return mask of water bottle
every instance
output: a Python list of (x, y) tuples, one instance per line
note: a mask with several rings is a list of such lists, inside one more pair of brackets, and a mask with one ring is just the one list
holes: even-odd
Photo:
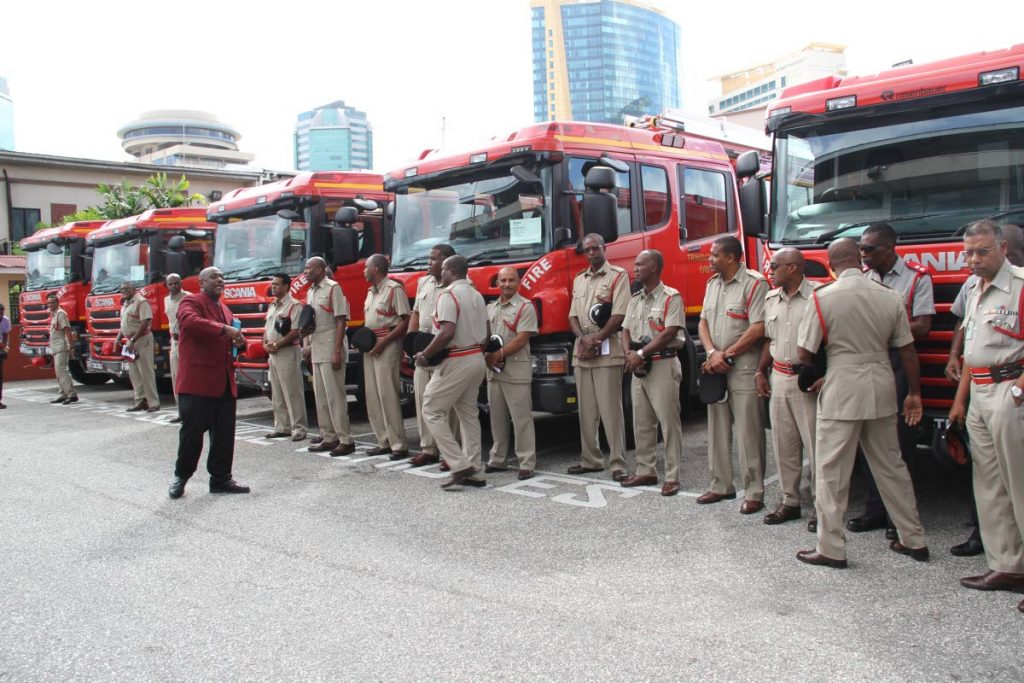
[[(233, 318), (232, 323), (232, 327), (237, 330), (240, 330), (242, 327), (242, 322), (237, 318)], [(237, 358), (240, 350), (239, 347), (233, 344), (232, 347), (232, 353), (234, 358)]]

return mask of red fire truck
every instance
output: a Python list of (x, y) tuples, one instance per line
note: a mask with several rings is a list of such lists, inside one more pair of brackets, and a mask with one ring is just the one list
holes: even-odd
[[(578, 248), (585, 231), (604, 235), (608, 260), (632, 273), (635, 256), (643, 249), (656, 248), (665, 255), (664, 281), (683, 293), (690, 339), (681, 354), (685, 377), (682, 390), (687, 398), (695, 391), (696, 369), (701, 354), (696, 328), (710, 269), (708, 262), (712, 240), (721, 235), (741, 233), (741, 214), (737, 178), (750, 178), (760, 171), (759, 153), (754, 149), (732, 159), (723, 143), (687, 134), (678, 123), (667, 127), (654, 120), (641, 127), (565, 122), (544, 123), (524, 128), (466, 153), (440, 157), (427, 152), (415, 163), (386, 176), (385, 187), (395, 193), (395, 231), (392, 252), (392, 276), (403, 281), (411, 298), (433, 244), (448, 243), (471, 262), (470, 278), (488, 302), (500, 295), (495, 280), (500, 267), (514, 265), (522, 276), (521, 292), (537, 306), (540, 333), (531, 343), (534, 370), (533, 399), (534, 409), (558, 414), (576, 410), (576, 395), (570, 360), (573, 338), (568, 322), (573, 277), (589, 265)], [(614, 214), (584, 227), (582, 223), (583, 208), (593, 194), (614, 195)], [(615, 188), (588, 187), (589, 170), (599, 166), (615, 169)], [(753, 242), (747, 251), (757, 253)]]
[(128, 376), (121, 359), (120, 351), (114, 344), (120, 325), (120, 287), (125, 282), (134, 283), (153, 309), (153, 332), (155, 340), (156, 372), (158, 378), (170, 375), (169, 358), (170, 340), (168, 323), (163, 303), (168, 291), (163, 281), (168, 273), (181, 274), (184, 291), (198, 292), (198, 273), (213, 262), (213, 237), (215, 225), (206, 221), (206, 208), (163, 208), (149, 210), (136, 216), (111, 221), (88, 235), (87, 245), (91, 250), (92, 291), (86, 301), (89, 356), (86, 362), (87, 372), (108, 373), (123, 379)]
[(955, 321), (949, 309), (968, 273), (961, 253), (963, 229), (971, 222), (983, 218), (1012, 223), (1024, 221), (1024, 52), (1024, 44), (1005, 50), (973, 54), (927, 64), (908, 66), (865, 77), (825, 78), (785, 89), (780, 98), (769, 107), (766, 129), (774, 134), (771, 215), (767, 224), (753, 216), (745, 225), (748, 236), (759, 232), (772, 248), (791, 246), (801, 249), (808, 260), (808, 275), (828, 278), (825, 244), (837, 237), (857, 237), (871, 222), (888, 221), (899, 235), (897, 252), (929, 269), (933, 279), (937, 311), (929, 337), (917, 344), (922, 364), (923, 406), (935, 422), (945, 419), (955, 390), (943, 376)]
[[(208, 219), (217, 225), (214, 262), (225, 274), (224, 300), (240, 321), (250, 344), (236, 362), (236, 378), (241, 385), (259, 389), (269, 388), (266, 354), (261, 342), (267, 305), (273, 298), (269, 290), (273, 273), (282, 272), (292, 276), (291, 295), (303, 301), (309, 284), (302, 272), (307, 259), (317, 254), (324, 257), (348, 299), (351, 311), (350, 330), (360, 326), (367, 284), (362, 272), (366, 256), (389, 252), (390, 231), (386, 223), (385, 209), (392, 197), (383, 191), (382, 176), (365, 171), (302, 173), (293, 178), (260, 186), (236, 189), (208, 208)], [(351, 389), (363, 386), (358, 350), (350, 349), (346, 376)]]
[(83, 359), (88, 355), (85, 338), (86, 314), (85, 301), (89, 293), (91, 276), (86, 255), (86, 237), (106, 222), (101, 220), (72, 222), (62, 226), (41, 230), (22, 240), (19, 245), (27, 253), (26, 284), (20, 296), (20, 307), (22, 318), (22, 332), (20, 336), (20, 352), (27, 357), (51, 357), (49, 327), (52, 319), (46, 299), (51, 293), (55, 293), (79, 340), (77, 345), (78, 357), (68, 362), (74, 380), (84, 384), (101, 384), (110, 378), (102, 373), (88, 374)]

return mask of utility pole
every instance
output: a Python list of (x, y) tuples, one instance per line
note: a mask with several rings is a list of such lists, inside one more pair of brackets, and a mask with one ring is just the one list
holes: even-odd
[(441, 134), (442, 138), (441, 143), (441, 148), (443, 149), (445, 145), (446, 129), (446, 117), (442, 115), (441, 120), (442, 118)]

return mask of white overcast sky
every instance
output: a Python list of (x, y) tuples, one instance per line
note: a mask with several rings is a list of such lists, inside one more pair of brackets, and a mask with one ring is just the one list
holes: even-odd
[[(39, 1), (8, 2), (0, 14), (0, 76), (7, 77), (14, 103), (17, 151), (125, 160), (115, 130), (148, 109), (174, 108), (207, 110), (241, 132), (240, 149), (256, 154), (255, 167), (292, 169), (292, 132), (297, 112), (340, 99), (367, 112), (374, 128), (375, 168), (386, 173), (441, 142), (442, 117), (447, 118), (447, 148), (464, 147), (533, 122), (529, 0), (434, 0), (261, 2), (220, 0), (192, 3), (113, 0)], [(660, 5), (682, 26), (681, 77), (685, 110), (703, 114), (714, 91), (707, 78), (779, 57), (813, 40), (846, 44), (849, 73), (869, 74), (911, 57), (918, 63), (975, 51), (1005, 48), (1024, 41), (1024, 4), (1017, 0), (951, 4), (903, 0), (690, 2), (661, 0)]]

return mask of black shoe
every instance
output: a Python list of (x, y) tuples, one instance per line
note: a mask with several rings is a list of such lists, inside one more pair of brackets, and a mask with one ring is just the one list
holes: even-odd
[(0, 409), (6, 409), (7, 407), (6, 405), (1, 402), (0, 403)]
[(131, 412), (148, 411), (148, 404), (144, 401), (138, 404), (137, 404), (130, 408), (126, 409), (126, 412)]
[(69, 397), (63, 396), (58, 396), (57, 398), (50, 401), (51, 405), (52, 404), (64, 403), (67, 399)]
[(489, 464), (485, 466), (485, 473), (507, 472), (509, 468), (503, 465), (493, 465)]
[(168, 421), (169, 424), (180, 424), (182, 420), (181, 416), (176, 416)]
[(215, 482), (211, 481), (209, 489), (211, 493), (220, 493), (243, 494), (250, 492), (250, 487), (238, 484), (237, 482), (231, 479), (219, 482)]
[(479, 488), (486, 487), (486, 481), (482, 479), (478, 479), (474, 477), (466, 479), (462, 481), (462, 486), (467, 486)]
[(894, 541), (898, 540), (898, 533), (896, 528), (892, 526), (887, 526), (884, 535), (887, 540)]
[(861, 533), (885, 528), (889, 525), (884, 515), (870, 517), (866, 516), (862, 516), (849, 519), (846, 523), (846, 529), (854, 533)]
[(184, 495), (187, 479), (179, 478), (175, 478), (168, 490), (168, 494), (171, 499), (179, 499)]
[(958, 557), (969, 557), (979, 555), (984, 553), (984, 547), (980, 535), (978, 527), (974, 527), (969, 537), (964, 542), (954, 546), (950, 550), (951, 554)]
[(79, 401), (79, 399), (77, 395), (76, 395), (69, 397), (63, 401), (63, 405), (69, 405), (75, 403)]

